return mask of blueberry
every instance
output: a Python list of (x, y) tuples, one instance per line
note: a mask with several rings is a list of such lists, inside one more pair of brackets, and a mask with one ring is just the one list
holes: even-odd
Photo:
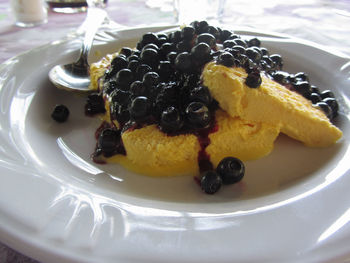
[(51, 115), (52, 118), (56, 121), (61, 123), (66, 121), (67, 120), (69, 115), (69, 111), (67, 107), (65, 105), (61, 104), (55, 106)]
[(182, 28), (181, 32), (182, 34), (182, 38), (186, 40), (192, 40), (193, 36), (194, 38), (195, 33), (195, 29), (191, 26), (187, 26), (183, 28)]
[(283, 66), (283, 62), (282, 57), (278, 54), (272, 54), (271, 56), (270, 54), (270, 59), (274, 62), (278, 70), (281, 70)]
[(211, 48), (215, 47), (216, 43), (216, 41), (215, 37), (211, 34), (207, 33), (202, 33), (204, 34), (201, 34), (197, 36), (197, 42), (196, 40), (197, 45), (199, 43), (204, 43), (208, 44)]
[(208, 26), (207, 31), (208, 33), (212, 35), (217, 39), (221, 38), (220, 37), (220, 33), (218, 29), (219, 28), (217, 28), (213, 26)]
[(118, 55), (118, 56), (114, 58), (111, 62), (111, 67), (105, 71), (104, 77), (108, 80), (112, 78), (122, 69), (126, 68), (128, 63), (126, 57), (123, 55)]
[(129, 69), (125, 69), (127, 68), (123, 69), (122, 69), (117, 73), (116, 78), (116, 84), (121, 87), (121, 88), (125, 90), (129, 89), (129, 85), (132, 83), (134, 78), (133, 75), (132, 71)]
[(170, 41), (175, 44), (181, 41), (182, 39), (182, 34), (180, 30), (178, 30), (176, 31), (171, 33), (170, 36)]
[(178, 104), (177, 97), (177, 86), (175, 82), (168, 82), (166, 83), (160, 83), (157, 87), (157, 93), (155, 97), (154, 105), (154, 109), (156, 114), (156, 116), (160, 117), (162, 113), (167, 107), (176, 105)]
[(235, 61), (233, 55), (231, 53), (227, 52), (224, 52), (220, 54), (217, 60), (217, 64), (226, 66), (227, 67), (231, 67), (235, 65)]
[(173, 65), (169, 62), (171, 61), (160, 61), (158, 68), (158, 72), (162, 81), (169, 81), (171, 78), (173, 74)]
[(141, 64), (140, 62), (136, 60), (133, 60), (129, 62), (127, 68), (130, 69), (133, 73), (137, 73), (136, 72), (137, 67)]
[(184, 87), (193, 88), (199, 85), (200, 80), (200, 76), (197, 74), (188, 74), (183, 76), (183, 85)]
[(221, 53), (226, 52), (231, 53), (229, 54), (233, 55), (234, 58), (239, 58), (237, 57), (241, 54), (240, 53), (238, 50), (231, 48), (228, 47), (224, 49), (221, 51)]
[(235, 45), (230, 49), (232, 50), (239, 53), (240, 54), (244, 54), (245, 56), (246, 52), (246, 49), (243, 47), (239, 45)]
[(335, 98), (327, 97), (326, 99), (325, 97), (322, 101), (328, 104), (332, 110), (332, 115), (331, 119), (335, 118), (336, 117), (338, 113), (339, 107), (337, 100)]
[(230, 39), (223, 42), (223, 48), (231, 48), (236, 45), (236, 42), (234, 40)]
[(152, 43), (145, 45), (142, 50), (149, 49), (153, 49), (157, 51), (158, 53), (159, 51), (159, 49), (157, 45)]
[(150, 89), (154, 86), (158, 84), (159, 80), (159, 76), (158, 73), (154, 72), (150, 71), (152, 72), (147, 72), (143, 77), (142, 84), (147, 88), (145, 89)]
[(130, 115), (129, 110), (126, 106), (115, 103), (112, 102), (110, 106), (111, 115), (114, 120), (117, 120), (119, 124), (123, 125), (124, 124), (130, 120)]
[(318, 87), (314, 85), (311, 85), (311, 92), (314, 93), (320, 94), (321, 93)]
[(205, 104), (201, 102), (191, 102), (186, 108), (185, 112), (186, 114), (187, 119), (190, 125), (196, 128), (204, 128), (208, 126), (211, 120), (209, 110)]
[(131, 48), (127, 47), (122, 47), (119, 53), (119, 54), (124, 55), (128, 58), (132, 53), (133, 51)]
[(106, 156), (110, 156), (115, 152), (120, 140), (120, 134), (118, 131), (111, 128), (107, 128), (103, 130), (99, 136), (98, 141), (98, 148), (101, 149), (102, 153)]
[(259, 47), (260, 47), (261, 43), (259, 39), (257, 38), (253, 38), (249, 40), (248, 39), (247, 45), (250, 47), (254, 46)]
[(144, 86), (141, 81), (137, 80), (138, 81), (134, 81), (130, 86), (130, 93), (135, 97), (140, 96), (144, 96), (146, 94), (146, 90)]
[(110, 69), (106, 69), (105, 73), (104, 71), (104, 75), (103, 77), (105, 81), (108, 81), (114, 78), (118, 71), (119, 70), (113, 70), (113, 67), (108, 68)]
[(136, 48), (138, 50), (142, 50), (142, 49), (144, 45), (142, 42), (143, 41), (139, 41), (138, 43), (137, 41)]
[(158, 43), (157, 44), (159, 48), (165, 43), (168, 43), (168, 38), (164, 37), (159, 37), (158, 35)]
[(322, 101), (320, 102), (318, 102), (315, 106), (323, 111), (324, 113), (327, 117), (327, 118), (332, 119), (333, 113), (331, 108), (326, 102)]
[(215, 193), (221, 188), (222, 184), (222, 180), (218, 173), (217, 173), (214, 171), (210, 170), (203, 173), (200, 182), (201, 188), (205, 193), (209, 194), (213, 194)]
[(107, 94), (108, 95), (112, 92), (117, 88), (118, 88), (118, 86), (115, 80), (105, 80), (103, 84), (102, 90), (103, 92), (103, 94)]
[(90, 115), (94, 114), (103, 113), (105, 112), (104, 101), (102, 95), (96, 92), (95, 92), (88, 95), (87, 102), (85, 106), (85, 110), (86, 114)]
[(139, 56), (135, 55), (132, 55), (127, 58), (127, 62), (135, 61), (139, 61), (140, 60)]
[(310, 95), (309, 100), (313, 103), (311, 104), (316, 104), (322, 100), (321, 96), (317, 93), (312, 92)]
[(165, 109), (176, 104), (176, 101), (172, 98), (167, 97), (167, 96), (165, 93), (161, 92), (162, 93), (158, 93), (154, 101), (153, 108), (153, 114), (155, 117), (160, 119), (162, 114)]
[(151, 108), (151, 104), (148, 98), (144, 96), (138, 96), (132, 100), (129, 110), (131, 118), (136, 121), (142, 121), (146, 119), (149, 116)]
[(246, 48), (247, 46), (246, 42), (238, 38), (236, 39), (234, 39), (234, 40), (236, 44), (236, 45)]
[(218, 50), (214, 51), (216, 50), (211, 50), (210, 56), (212, 57), (210, 58), (216, 60), (219, 55), (224, 51), (222, 50)]
[(227, 30), (222, 30), (220, 34), (220, 37), (219, 38), (221, 42), (223, 42), (228, 39), (232, 36), (232, 32)]
[(277, 71), (273, 73), (272, 74), (272, 78), (277, 82), (283, 85), (285, 85), (289, 83), (288, 77), (289, 79), (289, 73), (288, 73), (284, 71)]
[(250, 47), (246, 49), (246, 53), (247, 57), (251, 59), (255, 62), (259, 62), (262, 56), (261, 55), (257, 50), (252, 47)]
[(175, 132), (181, 129), (183, 125), (183, 120), (179, 110), (172, 106), (170, 106), (163, 111), (161, 115), (160, 126), (161, 130), (167, 133)]
[(212, 99), (209, 89), (205, 86), (197, 86), (190, 91), (189, 98), (191, 101), (195, 101), (205, 103), (203, 104), (208, 105), (211, 103)]
[(248, 58), (243, 65), (242, 65), (244, 69), (245, 69), (247, 73), (250, 73), (253, 69), (257, 69), (257, 67), (258, 67), (256, 63), (254, 62), (249, 58)]
[(167, 60), (170, 61), (171, 64), (175, 64), (175, 61), (177, 56), (177, 52), (173, 51), (171, 52), (169, 52), (166, 57), (167, 57)]
[(112, 102), (115, 102), (119, 104), (120, 105), (127, 105), (129, 102), (130, 97), (130, 93), (129, 91), (119, 90), (121, 89), (116, 89), (110, 94)]
[(209, 24), (205, 21), (200, 21), (195, 28), (196, 30), (196, 34), (198, 35), (203, 33), (207, 33), (208, 31)]
[(261, 59), (260, 64), (263, 69), (263, 70), (268, 71), (274, 69), (275, 65), (275, 63), (271, 60), (269, 56), (263, 55), (262, 57), (262, 61)]
[(143, 64), (142, 64), (138, 66), (136, 70), (136, 76), (137, 80), (142, 80), (145, 74), (148, 72), (152, 71), (152, 69), (149, 65)]
[(159, 54), (161, 57), (161, 59), (165, 59), (168, 53), (173, 52), (171, 51), (175, 51), (174, 45), (171, 43), (166, 43), (162, 44), (162, 45), (159, 50)]
[(167, 40), (168, 41), (169, 41), (168, 36), (167, 34), (163, 33), (158, 33), (157, 35), (158, 39), (162, 38)]
[(133, 50), (132, 55), (134, 55), (138, 57), (140, 56), (141, 52), (142, 51), (135, 49), (137, 50)]
[(157, 44), (158, 40), (158, 39), (157, 35), (151, 32), (149, 32), (145, 34), (142, 37), (142, 42), (143, 46), (144, 46), (151, 43), (156, 44)]
[(262, 81), (259, 70), (258, 70), (254, 69), (256, 70), (251, 71), (248, 75), (245, 81), (245, 83), (248, 87), (253, 88), (257, 88), (261, 85)]
[(227, 157), (222, 160), (221, 160), (216, 169), (216, 172), (221, 176), (223, 184), (231, 184), (239, 182), (243, 177), (245, 173), (245, 167), (242, 161), (237, 158), (231, 157)]
[(239, 54), (237, 58), (238, 61), (235, 61), (238, 63), (234, 63), (238, 65), (236, 66), (240, 66), (242, 67), (246, 64), (249, 59), (246, 55), (242, 54)]
[(150, 48), (148, 49), (146, 49), (142, 50), (140, 57), (141, 58), (141, 62), (150, 66), (153, 68), (157, 66), (159, 62), (159, 58), (158, 51), (154, 49)]
[(181, 41), (176, 44), (176, 49), (178, 53), (186, 52), (190, 52), (192, 47), (192, 45), (189, 41), (185, 40)]
[(182, 52), (176, 56), (175, 63), (175, 68), (183, 72), (188, 73), (192, 71), (192, 59), (191, 55), (187, 52)]
[(303, 97), (308, 98), (310, 97), (311, 91), (311, 87), (309, 83), (310, 82), (304, 81), (299, 81), (293, 85), (296, 91), (297, 92), (303, 96)]
[(235, 34), (232, 33), (229, 37), (228, 39), (238, 39), (241, 37), (239, 35)]
[(324, 90), (326, 91), (322, 91), (320, 95), (321, 95), (322, 99), (329, 98), (327, 97), (334, 98), (335, 98), (335, 96), (333, 92), (329, 90)]
[(211, 48), (210, 47), (207, 43), (199, 43), (192, 48), (191, 53), (191, 54), (197, 63), (198, 61), (200, 65), (202, 65), (209, 61), (210, 59)]
[(307, 74), (303, 72), (299, 72), (295, 74), (294, 73), (294, 78), (298, 81), (304, 81), (308, 82), (309, 80), (309, 78)]
[(116, 73), (120, 70), (127, 67), (127, 60), (125, 56), (123, 55), (119, 55), (115, 57), (111, 62), (111, 66), (114, 72)]
[[(269, 56), (269, 52), (266, 48), (262, 47), (260, 47), (261, 54), (264, 56)], [(271, 57), (270, 59), (272, 60)]]
[(196, 30), (197, 30), (199, 22), (200, 21), (194, 20), (196, 21), (192, 21), (190, 24), (190, 26), (194, 27), (195, 29)]

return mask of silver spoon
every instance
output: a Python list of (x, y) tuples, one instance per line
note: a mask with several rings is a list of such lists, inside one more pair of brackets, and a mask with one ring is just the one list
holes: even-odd
[(54, 85), (59, 88), (68, 90), (73, 91), (89, 91), (90, 78), (89, 69), (88, 57), (96, 32), (107, 16), (106, 11), (98, 7), (98, 4), (94, 3), (90, 7), (91, 1), (88, 1), (89, 5), (87, 16), (85, 22), (87, 29), (85, 35), (78, 60), (74, 63), (62, 65), (58, 65), (52, 68), (49, 73), (49, 78)]

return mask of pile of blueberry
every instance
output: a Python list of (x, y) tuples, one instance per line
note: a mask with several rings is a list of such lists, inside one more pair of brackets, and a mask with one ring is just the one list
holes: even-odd
[(310, 84), (308, 75), (304, 72), (300, 72), (295, 74), (290, 74), (284, 71), (273, 71), (268, 74), (275, 80), (275, 81), (302, 95), (304, 97), (312, 102), (314, 106), (320, 108), (330, 120), (334, 119), (338, 114), (338, 110), (339, 108), (338, 103), (332, 91), (328, 90), (320, 91), (317, 86)]
[(281, 68), (282, 61), (279, 55), (268, 56), (267, 50), (259, 47), (261, 42), (255, 38), (247, 41), (243, 40), (237, 35), (230, 31), (211, 26), (206, 21), (194, 22), (180, 30), (167, 34), (146, 33), (138, 43), (136, 49), (131, 49), (127, 47), (122, 48), (119, 53), (112, 61), (103, 78), (103, 85), (100, 92), (89, 96), (86, 106), (86, 114), (92, 114), (104, 112), (104, 97), (110, 101), (110, 110), (112, 118), (116, 120), (123, 126), (130, 127), (130, 123), (141, 126), (145, 124), (155, 123), (159, 125), (160, 129), (169, 134), (185, 133), (209, 127), (213, 122), (213, 117), (218, 104), (212, 98), (208, 88), (201, 84), (200, 76), (204, 65), (208, 62), (213, 60), (220, 64), (227, 66), (242, 66), (248, 71), (246, 82), (249, 87), (256, 88), (261, 84), (260, 69), (276, 70)]
[[(278, 82), (310, 99), (313, 103), (325, 111), (329, 118), (335, 117), (339, 106), (330, 91), (320, 93), (316, 87), (311, 86), (305, 73), (291, 74), (282, 71), (283, 63), (281, 56), (277, 54), (270, 54), (266, 48), (260, 46), (260, 40), (256, 38), (245, 40), (231, 31), (212, 26), (205, 21), (196, 21), (187, 26), (170, 34), (158, 33), (147, 33), (142, 36), (135, 49), (124, 47), (113, 60), (102, 78), (103, 85), (98, 92), (89, 95), (85, 107), (86, 114), (91, 115), (105, 112), (105, 100), (109, 100), (111, 119), (117, 121), (120, 125), (119, 129), (111, 125), (100, 130), (97, 135), (97, 147), (94, 156), (102, 155), (109, 156), (116, 154), (126, 154), (121, 139), (121, 133), (128, 129), (133, 129), (156, 123), (159, 128), (169, 136), (186, 133), (197, 134), (199, 139), (207, 140), (209, 138), (200, 138), (203, 130), (209, 131), (215, 124), (215, 112), (219, 104), (213, 99), (207, 87), (203, 85), (200, 78), (204, 65), (210, 61), (214, 61), (218, 64), (228, 67), (242, 67), (248, 73), (244, 83), (250, 88), (258, 88), (262, 83), (261, 74), (265, 74)], [(230, 157), (221, 163), (216, 170), (204, 171), (201, 181), (202, 189), (207, 193), (214, 193), (219, 189), (222, 183), (226, 184), (239, 181), (243, 177), (244, 167), (239, 160), (234, 160)]]

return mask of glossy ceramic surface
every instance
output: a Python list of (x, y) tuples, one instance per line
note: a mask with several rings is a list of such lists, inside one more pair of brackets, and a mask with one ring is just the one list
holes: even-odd
[[(89, 159), (95, 147), (94, 133), (101, 121), (84, 115), (84, 96), (57, 89), (50, 83), (47, 75), (52, 66), (70, 61), (72, 56), (78, 56), (81, 41), (75, 40), (52, 43), (10, 59), (0, 66), (0, 141), (0, 233), (1, 241), (43, 262), (256, 262), (342, 262), (350, 257), (350, 194), (348, 189), (350, 185), (349, 159), (350, 59), (342, 55), (311, 43), (267, 33), (240, 31), (244, 35), (258, 35), (271, 53), (280, 53), (285, 59), (285, 70), (292, 72), (304, 71), (308, 73), (312, 83), (323, 89), (332, 89), (340, 102), (340, 115), (335, 123), (345, 132), (343, 138), (333, 147), (322, 149), (308, 148), (282, 134), (276, 142), (274, 151), (268, 157), (246, 163), (246, 176), (241, 183), (225, 188), (214, 196), (204, 195), (191, 177), (166, 178), (152, 178), (130, 173), (118, 165), (97, 165)], [(139, 28), (111, 32), (101, 35), (99, 44), (94, 47), (90, 61), (96, 61), (106, 53), (114, 51), (125, 45), (133, 46), (142, 34), (149, 31), (158, 31), (163, 28)], [(67, 123), (57, 124), (50, 117), (53, 106), (61, 102), (69, 107), (71, 114)]]

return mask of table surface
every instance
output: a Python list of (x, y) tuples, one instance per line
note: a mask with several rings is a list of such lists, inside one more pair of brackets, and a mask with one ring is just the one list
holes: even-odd
[[(221, 23), (233, 26), (283, 33), (315, 42), (341, 52), (350, 57), (350, 0), (296, 0), (291, 4), (287, 1), (268, 0), (262, 1), (253, 1), (249, 4), (243, 0), (226, 0), (223, 15), (219, 18)], [(68, 14), (61, 14), (49, 11), (47, 23), (36, 27), (28, 28), (21, 28), (14, 25), (13, 17), (11, 13), (9, 0), (0, 0), (0, 63), (23, 52), (55, 40), (61, 39), (76, 32), (84, 20), (86, 13)], [(177, 23), (172, 8), (172, 0), (109, 0), (106, 9), (111, 19), (122, 26), (128, 27), (173, 24)], [(35, 263), (36, 261), (18, 253), (15, 249), (0, 243), (0, 262), (12, 262)]]

